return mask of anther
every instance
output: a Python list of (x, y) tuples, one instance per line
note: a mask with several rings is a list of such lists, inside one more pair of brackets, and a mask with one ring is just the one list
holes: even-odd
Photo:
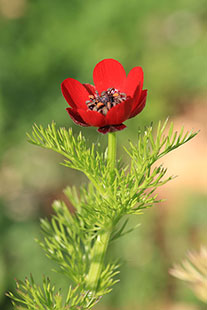
[(107, 109), (109, 110), (113, 107), (113, 103), (109, 102), (107, 102)]
[(89, 95), (89, 100), (86, 101), (86, 104), (89, 110), (96, 111), (104, 115), (106, 115), (109, 110), (127, 99), (127, 97), (125, 93), (120, 93), (118, 89), (114, 88), (109, 88), (105, 91), (102, 91), (100, 96), (97, 90), (95, 91), (95, 95)]
[(103, 107), (101, 111), (102, 114), (105, 115), (106, 115), (108, 111), (107, 107)]
[(98, 101), (97, 106), (98, 111), (99, 109), (104, 107), (105, 106), (104, 103), (100, 102), (99, 103)]

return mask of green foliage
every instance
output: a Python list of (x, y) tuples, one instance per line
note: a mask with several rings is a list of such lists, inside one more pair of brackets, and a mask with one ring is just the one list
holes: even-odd
[[(68, 188), (65, 193), (87, 223), (86, 228), (91, 231), (97, 231), (98, 228), (103, 229), (112, 223), (114, 228), (123, 216), (131, 214), (139, 214), (144, 209), (151, 206), (159, 201), (154, 193), (157, 188), (172, 179), (172, 177), (164, 179), (167, 169), (160, 165), (154, 166), (155, 162), (165, 155), (182, 145), (194, 137), (198, 133), (190, 132), (184, 133), (183, 127), (179, 133), (173, 131), (173, 124), (172, 122), (166, 136), (165, 132), (168, 120), (162, 125), (159, 121), (155, 137), (153, 134), (153, 130), (152, 126), (145, 128), (144, 132), (139, 131), (137, 145), (130, 144), (130, 148), (125, 150), (131, 158), (130, 168), (119, 161), (116, 168), (112, 169), (110, 164), (107, 160), (107, 152), (102, 153), (98, 150), (99, 146), (92, 145), (91, 150), (87, 145), (85, 138), (80, 133), (77, 138), (74, 137), (71, 129), (67, 130), (63, 128), (56, 130), (54, 122), (45, 129), (41, 126), (34, 125), (32, 135), (28, 135), (29, 141), (34, 144), (54, 151), (62, 155), (66, 158), (63, 164), (68, 167), (82, 171), (88, 178), (91, 182), (88, 186), (80, 189), (79, 196), (75, 188), (72, 189)], [(123, 228), (120, 233), (123, 233)]]
[(46, 130), (41, 126), (34, 125), (33, 130), (32, 137), (28, 133), (29, 142), (47, 149), (53, 150), (62, 155), (66, 158), (63, 164), (68, 167), (81, 171), (89, 178), (96, 188), (100, 189), (99, 185), (102, 177), (106, 175), (108, 171), (106, 167), (106, 159), (103, 153), (99, 153), (98, 151), (95, 151), (95, 146), (93, 143), (91, 149), (86, 145), (86, 141), (81, 132), (76, 139), (73, 135), (72, 129), (67, 130), (63, 128), (56, 130), (54, 121), (51, 126), (49, 124)]
[(54, 287), (51, 283), (49, 279), (44, 277), (43, 282), (42, 288), (34, 282), (32, 275), (31, 274), (30, 279), (26, 278), (24, 282), (22, 281), (16, 281), (17, 289), (17, 297), (10, 293), (6, 295), (11, 298), (14, 309), (23, 310), (77, 310), (79, 309), (86, 310), (90, 309), (98, 302), (99, 298), (94, 297), (89, 294), (89, 292), (86, 292), (83, 294), (78, 293), (79, 287), (75, 287), (73, 290), (70, 285), (65, 302), (60, 290), (56, 292)]
[(168, 120), (168, 118), (163, 125), (159, 121), (155, 137), (153, 137), (153, 127), (151, 126), (145, 129), (144, 134), (140, 129), (138, 136), (138, 142), (136, 147), (131, 142), (130, 144), (131, 150), (128, 151), (125, 147), (126, 151), (130, 156), (138, 168), (144, 170), (149, 168), (156, 161), (168, 153), (172, 151), (187, 142), (194, 137), (198, 133), (192, 131), (190, 132), (188, 131), (184, 133), (184, 127), (181, 128), (180, 132), (173, 132), (173, 128), (174, 126), (172, 121), (169, 128), (167, 135), (165, 132)]
[[(90, 223), (89, 222), (91, 212), (87, 215), (83, 207), (83, 212), (77, 210), (74, 214), (71, 214), (64, 202), (59, 201), (55, 201), (53, 205), (55, 213), (51, 221), (47, 219), (41, 221), (41, 226), (44, 238), (44, 242), (39, 242), (41, 246), (44, 250), (47, 256), (57, 262), (61, 272), (62, 272), (66, 275), (84, 291), (88, 290), (87, 281), (86, 277), (89, 271), (91, 260), (91, 254), (96, 239), (99, 234), (100, 229), (98, 222)], [(99, 297), (111, 291), (110, 287), (114, 285), (117, 281), (112, 279), (117, 273), (116, 269), (119, 267), (115, 264), (109, 264), (104, 269), (100, 277), (98, 290), (96, 292)], [(69, 188), (65, 192), (67, 195)]]
[[(82, 295), (69, 295), (72, 301), (67, 298), (65, 306), (59, 293), (54, 295), (54, 287), (50, 286), (48, 280), (44, 280), (43, 291), (33, 281), (31, 286), (28, 280), (19, 284), (23, 290), (17, 290), (22, 299), (15, 298), (11, 293), (10, 297), (16, 301), (27, 305), (27, 309), (37, 309), (40, 304), (47, 309), (76, 309), (75, 307), (82, 309), (89, 309), (105, 294), (111, 291), (112, 287), (117, 281), (118, 265), (113, 263), (105, 263), (105, 254), (110, 243), (114, 240), (133, 230), (133, 227), (127, 230), (127, 219), (120, 228), (119, 224), (121, 219), (128, 215), (141, 213), (143, 209), (151, 206), (159, 201), (155, 192), (157, 188), (172, 179), (172, 177), (164, 178), (167, 170), (162, 165), (154, 166), (155, 162), (165, 155), (182, 145), (194, 137), (197, 133), (189, 132), (184, 133), (183, 127), (179, 133), (173, 131), (173, 123), (165, 136), (167, 121), (162, 126), (160, 121), (154, 137), (151, 125), (138, 135), (138, 142), (136, 146), (130, 142), (130, 149), (124, 148), (132, 161), (129, 166), (119, 161), (115, 167), (111, 164), (108, 152), (100, 152), (99, 147), (94, 144), (89, 148), (84, 137), (80, 134), (75, 139), (71, 129), (67, 130), (63, 128), (57, 130), (54, 123), (45, 129), (41, 126), (34, 125), (32, 135), (28, 134), (29, 142), (38, 146), (55, 151), (65, 157), (63, 164), (67, 167), (82, 171), (88, 178), (90, 182), (87, 186), (81, 187), (79, 192), (74, 188), (66, 188), (65, 195), (75, 208), (73, 214), (69, 211), (65, 203), (61, 201), (55, 201), (53, 205), (55, 213), (50, 221), (47, 219), (40, 221), (43, 234), (43, 240), (39, 242), (48, 257), (55, 261), (59, 265), (59, 270), (73, 281)], [(36, 305), (31, 308), (32, 302)], [(49, 308), (53, 305), (57, 308)]]
[(77, 198), (73, 205), (78, 204), (79, 208), (87, 208), (86, 215), (90, 213), (89, 221), (91, 220), (95, 223), (99, 223), (103, 221), (104, 226), (107, 218), (117, 223), (122, 216), (129, 214), (138, 214), (143, 209), (151, 206), (158, 201), (157, 196), (153, 194), (156, 189), (173, 178), (163, 179), (167, 170), (161, 165), (154, 167), (153, 164), (162, 157), (193, 138), (198, 133), (188, 132), (184, 133), (183, 127), (179, 134), (173, 131), (173, 123), (171, 125), (167, 136), (164, 132), (167, 124), (167, 120), (163, 125), (159, 122), (155, 138), (153, 134), (152, 126), (145, 129), (143, 133), (139, 131), (137, 147), (130, 142), (130, 149), (125, 148), (131, 159), (130, 169), (122, 163), (112, 170), (107, 160), (107, 155), (98, 151), (93, 143), (91, 149), (88, 147), (85, 139), (81, 134), (75, 139), (71, 129), (67, 130), (63, 128), (56, 130), (54, 122), (45, 129), (41, 126), (34, 126), (32, 135), (28, 135), (29, 141), (34, 144), (54, 151), (62, 155), (66, 158), (63, 164), (68, 167), (81, 171), (86, 175), (93, 185), (81, 190), (79, 203), (77, 196), (74, 191), (70, 193), (70, 199), (74, 200), (73, 195)]
[(91, 242), (92, 237), (90, 231), (86, 232), (84, 228), (84, 221), (82, 221), (80, 217), (74, 216), (70, 213), (68, 209), (64, 203), (59, 201), (55, 201), (53, 205), (54, 210), (56, 211), (56, 215), (52, 217), (51, 223), (46, 219), (41, 221), (41, 225), (44, 236), (44, 243), (40, 241), (40, 244), (43, 248), (47, 254), (47, 256), (52, 257), (58, 264), (61, 268), (64, 273), (71, 278), (74, 282), (79, 283), (83, 283), (88, 264), (88, 256), (90, 252)]
[(153, 166), (155, 162), (165, 155), (192, 139), (197, 133), (192, 131), (184, 133), (184, 129), (183, 126), (179, 133), (173, 131), (173, 123), (171, 123), (167, 136), (165, 132), (167, 124), (167, 119), (163, 125), (159, 121), (155, 137), (154, 138), (152, 126), (146, 128), (143, 133), (139, 130), (138, 138), (138, 142), (136, 146), (130, 143), (130, 149), (125, 148), (125, 150), (131, 158), (131, 165), (129, 174), (129, 183), (125, 184), (125, 188), (129, 184), (131, 184), (128, 194), (129, 199), (127, 205), (130, 206), (128, 213), (135, 213), (140, 210), (157, 202), (156, 195), (152, 196), (157, 187), (163, 185), (172, 179), (172, 177), (162, 180), (166, 173), (167, 169), (160, 165), (157, 167)]

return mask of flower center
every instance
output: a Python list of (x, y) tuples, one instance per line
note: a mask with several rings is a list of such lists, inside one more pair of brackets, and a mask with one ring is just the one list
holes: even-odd
[(107, 90), (102, 92), (100, 96), (97, 90), (95, 94), (96, 95), (89, 95), (89, 100), (86, 101), (86, 104), (89, 110), (96, 111), (104, 115), (108, 114), (107, 113), (111, 108), (124, 101), (126, 101), (127, 97), (125, 93), (121, 93), (120, 91), (115, 88), (108, 88)]

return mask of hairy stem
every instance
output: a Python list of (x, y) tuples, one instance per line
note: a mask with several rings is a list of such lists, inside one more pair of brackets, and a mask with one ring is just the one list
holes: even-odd
[[(91, 258), (92, 262), (87, 276), (87, 285), (89, 286), (86, 288), (96, 292), (98, 288), (98, 282), (100, 278), (101, 273), (103, 269), (105, 255), (107, 250), (110, 238), (112, 231), (112, 226), (107, 225), (106, 229), (101, 229), (94, 244), (91, 255), (92, 259)], [(115, 169), (116, 161), (116, 134), (114, 133), (109, 133), (108, 136), (108, 162), (111, 166), (111, 170)]]

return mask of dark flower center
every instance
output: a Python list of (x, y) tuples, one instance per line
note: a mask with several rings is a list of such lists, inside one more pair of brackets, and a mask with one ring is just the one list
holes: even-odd
[(95, 94), (96, 95), (89, 95), (89, 100), (86, 101), (87, 108), (93, 111), (96, 111), (104, 115), (108, 114), (107, 113), (111, 108), (124, 101), (126, 101), (127, 97), (125, 93), (122, 93), (118, 90), (114, 88), (108, 88), (107, 90), (102, 92), (100, 96), (97, 90)]

